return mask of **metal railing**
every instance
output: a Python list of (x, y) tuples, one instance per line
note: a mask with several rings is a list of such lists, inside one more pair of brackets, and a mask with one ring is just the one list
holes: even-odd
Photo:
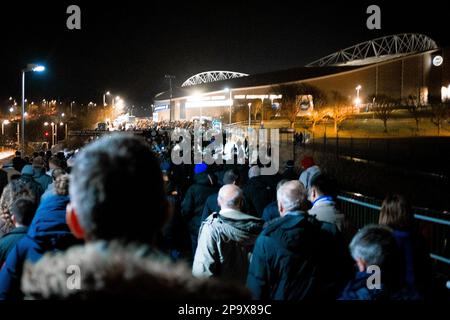
[[(438, 262), (443, 263), (450, 267), (450, 213), (435, 211), (424, 208), (413, 207), (414, 216), (418, 225), (419, 230), (428, 242), (430, 249), (432, 259)], [(378, 223), (379, 213), (382, 201), (356, 193), (344, 192), (337, 197), (340, 205), (341, 211), (345, 213), (347, 217), (354, 227), (359, 229), (368, 224), (374, 223)]]

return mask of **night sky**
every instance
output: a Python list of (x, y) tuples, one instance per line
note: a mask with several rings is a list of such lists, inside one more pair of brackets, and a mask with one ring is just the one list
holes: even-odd
[[(232, 70), (251, 74), (298, 67), (335, 51), (360, 42), (385, 35), (407, 32), (426, 33), (440, 45), (449, 45), (448, 28), (449, 11), (439, 5), (445, 1), (435, 1), (417, 5), (407, 0), (395, 6), (381, 2), (360, 2), (353, 4), (346, 1), (298, 1), (281, 3), (277, 1), (211, 1), (207, 3), (195, 1), (185, 1), (179, 4), (174, 1), (155, 2), (151, 1), (121, 1), (117, 2), (95, 1), (95, 6), (88, 1), (39, 1), (25, 5), (17, 0), (15, 4), (0, 4), (0, 102), (11, 96), (20, 99), (20, 70), (29, 62), (40, 62), (46, 65), (47, 71), (43, 74), (27, 76), (28, 99), (51, 99), (74, 100), (86, 103), (91, 100), (100, 103), (105, 90), (124, 97), (129, 104), (149, 105), (155, 93), (168, 89), (164, 74), (175, 74), (177, 86), (194, 73), (210, 70)], [(374, 3), (380, 5), (382, 12), (382, 30), (376, 31), (366, 29), (366, 7)], [(79, 4), (82, 12), (82, 29), (71, 31), (66, 28), (66, 7), (71, 4)]]

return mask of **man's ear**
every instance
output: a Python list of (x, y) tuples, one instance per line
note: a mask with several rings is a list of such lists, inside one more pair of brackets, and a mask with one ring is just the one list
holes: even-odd
[(362, 272), (364, 272), (366, 269), (366, 263), (363, 259), (359, 258), (356, 258), (355, 260), (359, 271)]
[(66, 221), (69, 227), (69, 228), (74, 236), (79, 239), (85, 239), (85, 232), (83, 228), (81, 226), (77, 215), (75, 209), (71, 203), (69, 203), (66, 208)]

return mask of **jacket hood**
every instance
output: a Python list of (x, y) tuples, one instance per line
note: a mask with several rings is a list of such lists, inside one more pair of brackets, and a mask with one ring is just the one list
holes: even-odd
[[(93, 243), (89, 243), (84, 246), (75, 246), (64, 252), (44, 256), (35, 264), (25, 263), (22, 281), (22, 290), (28, 299), (73, 299), (77, 300), (92, 299), (103, 299), (110, 300), (110, 298), (179, 301), (204, 301), (206, 296), (208, 300), (216, 300), (220, 301), (233, 299), (250, 300), (250, 295), (246, 289), (239, 286), (210, 279), (198, 279), (192, 276), (190, 268), (182, 263), (173, 263), (168, 258), (141, 255), (147, 249), (139, 247), (112, 242), (107, 247)], [(74, 290), (67, 285), (68, 276), (67, 271), (69, 266), (78, 266), (81, 271), (80, 276), (80, 289)]]
[(22, 168), (21, 173), (23, 175), (33, 176), (34, 174), (34, 170), (32, 166), (30, 165), (26, 165)]
[(37, 210), (34, 218), (29, 228), (28, 236), (40, 243), (50, 242), (54, 243), (68, 239), (73, 240), (74, 238), (66, 222), (66, 207), (69, 202), (69, 196), (51, 195), (43, 200), (40, 204)]
[(33, 168), (34, 172), (34, 177), (37, 178), (42, 176), (46, 174), (45, 168), (39, 167), (35, 167)]
[(207, 173), (205, 172), (198, 174), (194, 176), (194, 183), (197, 184), (207, 186), (211, 186), (211, 183)]
[(265, 181), (265, 176), (256, 176), (258, 177), (254, 177), (248, 180), (247, 185), (248, 186), (252, 186), (258, 188), (267, 188), (267, 185)]
[[(219, 232), (224, 234), (228, 238), (234, 241), (242, 243), (245, 245), (253, 245), (262, 230), (263, 224), (264, 226), (264, 221), (258, 218), (236, 211), (228, 211), (222, 212), (218, 216), (218, 220), (216, 224)], [(208, 218), (213, 219), (215, 215), (212, 215)]]
[[(305, 245), (310, 245), (309, 241), (315, 240), (310, 238), (311, 234), (309, 231), (312, 226), (308, 214), (301, 211), (297, 211), (295, 215), (286, 215), (280, 219), (278, 219), (269, 224), (265, 230), (271, 232), (278, 233), (282, 237), (281, 239), (288, 249), (294, 252), (300, 251), (301, 252)], [(319, 224), (316, 228), (320, 228)]]

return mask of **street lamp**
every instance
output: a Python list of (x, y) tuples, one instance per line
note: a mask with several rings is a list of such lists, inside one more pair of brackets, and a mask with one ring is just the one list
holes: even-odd
[(21, 144), (22, 154), (25, 154), (25, 103), (26, 99), (25, 98), (25, 76), (26, 72), (43, 72), (45, 69), (45, 67), (41, 65), (33, 64), (28, 64), (26, 68), (22, 69), (22, 117)]
[(251, 121), (251, 103), (250, 102), (248, 103), (249, 115), (248, 126), (250, 129)]
[(231, 126), (232, 112), (232, 105), (233, 105), (231, 89), (227, 88), (225, 88), (224, 91), (228, 93), (229, 93), (229, 123)]
[(4, 120), (2, 123), (2, 135), (4, 135), (4, 126), (9, 124), (11, 122), (8, 120)]
[(358, 108), (361, 103), (360, 94), (360, 90), (363, 88), (361, 87), (363, 86), (359, 85), (355, 88), (356, 90), (356, 95), (355, 104)]
[(110, 95), (110, 91), (108, 91), (104, 93), (103, 96), (103, 105), (106, 106), (107, 105), (106, 102), (106, 96)]
[(57, 140), (57, 126), (54, 122), (48, 123), (49, 122), (44, 122), (44, 126), (51, 126), (52, 138), (51, 142), (52, 146), (56, 144)]
[(173, 75), (165, 75), (165, 78), (169, 80), (170, 92), (169, 109), (169, 121), (170, 121), (174, 120), (172, 119), (174, 115), (173, 116), (172, 104), (173, 94), (172, 79), (173, 81), (176, 77)]

